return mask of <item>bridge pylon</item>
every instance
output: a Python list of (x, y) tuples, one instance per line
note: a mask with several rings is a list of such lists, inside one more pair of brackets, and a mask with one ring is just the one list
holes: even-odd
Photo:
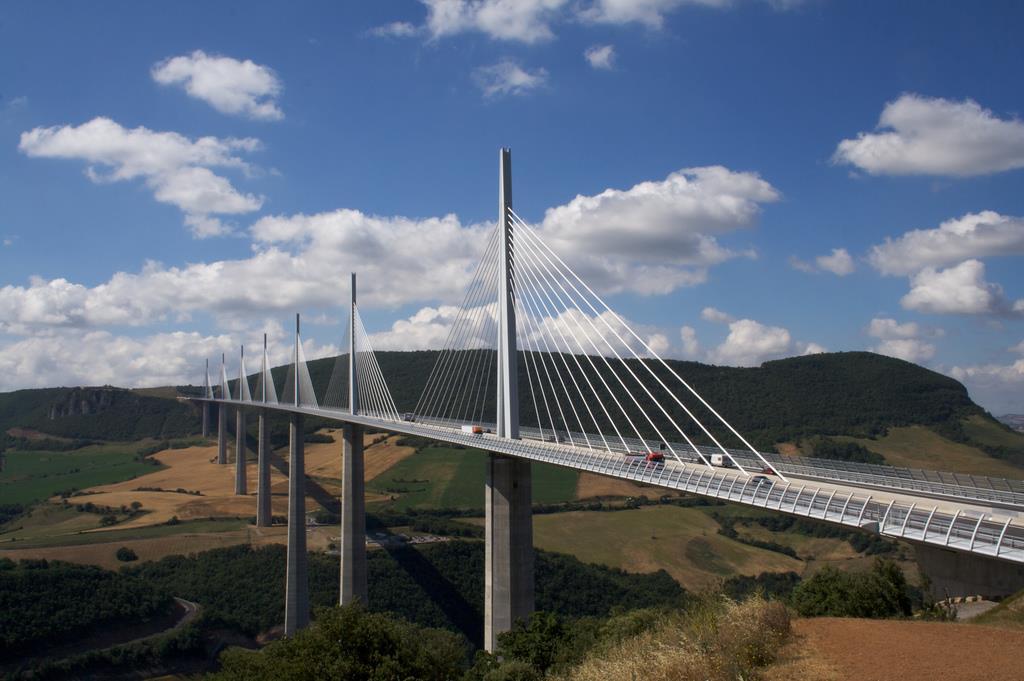
[[(256, 521), (257, 527), (270, 527), (272, 523), (270, 460), (269, 459), (270, 452), (267, 439), (266, 416), (267, 411), (265, 407), (259, 410), (258, 415), (257, 508)], [(263, 342), (263, 358), (260, 385), (260, 392), (259, 399), (265, 406), (268, 401), (268, 380), (270, 376), (268, 364), (267, 343), (267, 337), (264, 333)]]
[[(246, 413), (240, 406), (236, 411), (236, 453), (234, 494), (242, 496), (247, 495), (246, 444)], [(241, 345), (240, 356), (238, 392), (238, 399), (242, 401), (249, 397), (249, 393), (244, 362), (244, 346)]]
[[(530, 460), (509, 457), (491, 452), (488, 459), (485, 487), (485, 578), (484, 648), (492, 653), (497, 649), (497, 634), (510, 630), (516, 620), (528, 618), (534, 608), (534, 556), (532, 536), (532, 476)], [(497, 384), (497, 436), (513, 439), (519, 439), (519, 415), (514, 268), (515, 258), (513, 224), (509, 213), (512, 207), (511, 150), (503, 147), (499, 152), (499, 242), (500, 246), (499, 316)]]
[[(227, 407), (223, 404), (218, 404), (218, 438), (217, 461), (218, 465), (223, 465), (227, 464)], [(222, 352), (221, 383), (221, 392), (220, 399), (230, 399), (230, 395), (227, 391), (226, 373), (225, 364), (225, 356)]]
[[(310, 614), (308, 583), (308, 560), (306, 536), (304, 449), (303, 415), (293, 411), (289, 428), (289, 441), (290, 453), (289, 462), (286, 585), (286, 600), (284, 634), (291, 637), (309, 624)], [(295, 365), (294, 408), (299, 408), (301, 404), (300, 357), (300, 319), (297, 313), (294, 358)]]
[[(363, 426), (348, 422), (343, 428), (343, 441), (341, 475), (342, 485), (340, 503), (340, 532), (339, 603), (345, 605), (358, 601), (368, 603), (368, 590), (365, 539), (365, 499)], [(349, 410), (352, 415), (359, 414), (358, 385), (358, 373), (356, 369), (356, 331), (357, 327), (356, 308), (356, 273), (351, 273), (351, 288), (349, 351)]]

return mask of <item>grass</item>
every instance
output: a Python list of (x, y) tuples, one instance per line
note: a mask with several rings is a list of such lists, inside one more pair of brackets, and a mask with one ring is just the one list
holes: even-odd
[(741, 603), (709, 598), (685, 611), (665, 615), (662, 621), (649, 630), (590, 652), (578, 667), (556, 678), (560, 681), (605, 681), (611, 679), (643, 679), (647, 681), (728, 681), (758, 678), (760, 669), (774, 662), (780, 648), (791, 638), (790, 616), (782, 604), (755, 597)]
[(976, 415), (963, 420), (963, 428), (966, 435), (973, 441), (986, 445), (1007, 447), (1024, 451), (1024, 433), (1013, 431), (980, 416)]
[(914, 426), (890, 428), (885, 436), (876, 440), (860, 438), (838, 437), (833, 438), (842, 441), (854, 441), (883, 456), (889, 464), (896, 466), (965, 473), (998, 477), (1021, 478), (1024, 474), (1024, 470), (1005, 461), (992, 457), (975, 447), (954, 442), (923, 426)]
[[(368, 491), (395, 498), (371, 504), (377, 508), (387, 507), (397, 509), (440, 507), (481, 508), (484, 503), (484, 489), (486, 454), (480, 450), (442, 447), (427, 447), (404, 459), (369, 482), (367, 486)], [(572, 500), (575, 496), (577, 471), (543, 464), (533, 464), (533, 498), (535, 503), (552, 503)]]
[(95, 526), (62, 532), (58, 530), (72, 530), (70, 525), (58, 522), (44, 526), (30, 527), (0, 536), (0, 557), (6, 549), (36, 548), (62, 546), (77, 546), (98, 543), (122, 542), (128, 540), (168, 537), (180, 534), (195, 534), (225, 532), (241, 529), (248, 524), (248, 520), (241, 520), (232, 518), (183, 521), (175, 525), (157, 525), (100, 531), (91, 531), (98, 523), (98, 515), (58, 509), (58, 511), (96, 519)]
[(29, 504), (49, 497), (67, 489), (79, 489), (122, 481), (159, 470), (159, 466), (148, 460), (136, 460), (136, 453), (142, 445), (138, 443), (119, 443), (115, 444), (94, 445), (73, 451), (65, 452), (9, 450), (5, 452), (6, 466), (0, 474), (0, 498), (6, 503), (16, 503)]
[(700, 509), (669, 506), (649, 506), (634, 510), (610, 512), (573, 512), (534, 516), (534, 543), (538, 548), (572, 554), (584, 562), (594, 562), (634, 572), (650, 572), (663, 568), (686, 588), (695, 590), (715, 585), (720, 579), (739, 574), (756, 575), (762, 572), (803, 571), (804, 563), (784, 555), (743, 544), (718, 534), (719, 524)]
[(969, 621), (973, 624), (978, 624), (996, 626), (1015, 629), (1024, 629), (1024, 590), (1004, 599), (994, 607)]

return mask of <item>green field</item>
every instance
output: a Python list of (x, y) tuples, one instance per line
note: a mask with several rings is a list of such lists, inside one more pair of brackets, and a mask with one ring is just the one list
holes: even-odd
[[(996, 477), (1019, 478), (1024, 477), (1024, 470), (1007, 461), (993, 457), (975, 447), (953, 441), (938, 434), (925, 426), (891, 427), (886, 435), (877, 439), (857, 438), (834, 436), (835, 440), (857, 442), (870, 450), (882, 455), (890, 465), (905, 467), (966, 473)], [(1005, 437), (1009, 440), (1015, 440), (1013, 433), (1005, 433), (980, 420), (967, 419), (964, 423), (965, 432), (978, 441), (987, 444), (995, 439)]]
[[(410, 508), (482, 508), (484, 503), (484, 489), (486, 454), (479, 450), (442, 447), (426, 447), (386, 471), (368, 483), (368, 491), (391, 496), (392, 500), (372, 503), (372, 507), (402, 510)], [(533, 467), (533, 503), (553, 503), (572, 500), (575, 495), (578, 473), (570, 469), (535, 463)]]
[(721, 579), (739, 574), (756, 575), (762, 572), (804, 571), (803, 562), (778, 553), (746, 545), (718, 534), (719, 524), (701, 509), (665, 505), (613, 512), (571, 512), (534, 516), (534, 543), (538, 548), (571, 554), (585, 562), (599, 563), (633, 572), (649, 572), (664, 569), (688, 589), (699, 589), (714, 585)]
[(159, 469), (153, 460), (136, 460), (137, 451), (144, 445), (139, 443), (118, 443), (89, 446), (78, 450), (63, 452), (10, 450), (5, 452), (6, 464), (0, 475), (0, 499), (5, 503), (19, 503), (26, 504), (45, 499), (65, 490), (80, 489), (122, 481)]
[(14, 522), (20, 529), (0, 534), (0, 558), (4, 549), (16, 549), (82, 545), (171, 536), (186, 533), (195, 534), (232, 531), (246, 526), (248, 521), (231, 518), (184, 521), (174, 525), (157, 525), (133, 528), (92, 531), (99, 526), (99, 515), (81, 512), (52, 505), (45, 505), (35, 510), (29, 517)]

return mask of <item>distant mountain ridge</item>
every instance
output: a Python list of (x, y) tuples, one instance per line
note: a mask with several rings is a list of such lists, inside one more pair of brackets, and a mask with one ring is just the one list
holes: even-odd
[[(763, 445), (813, 435), (845, 435), (871, 438), (889, 427), (916, 424), (939, 427), (970, 415), (990, 416), (970, 399), (966, 389), (957, 380), (904, 361), (866, 352), (824, 353), (772, 361), (755, 368), (722, 367), (672, 359), (667, 362), (744, 434)], [(0, 393), (0, 428), (27, 427), (58, 436), (123, 439), (151, 436), (177, 436), (199, 428), (198, 411), (181, 402), (138, 391), (104, 387), (100, 388), (54, 388)], [(439, 353), (435, 351), (377, 352), (377, 358), (400, 412), (413, 410)], [(324, 395), (336, 363), (344, 374), (346, 362), (325, 358), (309, 362), (309, 370), (318, 395)], [(535, 423), (531, 401), (520, 400), (523, 423)], [(275, 383), (281, 388), (285, 382), (288, 366), (274, 368)], [(520, 361), (520, 384), (526, 386), (526, 362)], [(180, 394), (199, 394), (195, 386), (179, 387)], [(255, 374), (249, 380), (255, 388)]]
[(998, 417), (998, 420), (1013, 429), (1019, 432), (1024, 432), (1024, 414), (1006, 414)]

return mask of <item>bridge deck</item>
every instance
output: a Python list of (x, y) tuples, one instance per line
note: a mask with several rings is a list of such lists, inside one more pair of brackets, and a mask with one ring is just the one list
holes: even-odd
[[(587, 447), (584, 437), (578, 438), (582, 446), (545, 441), (538, 432), (524, 429), (524, 439), (512, 440), (488, 433), (470, 434), (449, 423), (401, 421), (319, 407), (192, 398), (196, 401), (304, 414), (447, 442), (675, 490), (849, 526), (875, 530), (883, 535), (1024, 564), (1024, 527), (1020, 520), (1024, 507), (1024, 496), (1008, 485), (1006, 489), (970, 486), (941, 479), (928, 480), (885, 467), (849, 468), (800, 463), (797, 457), (780, 457), (779, 472), (792, 478), (788, 482), (769, 476), (750, 476), (741, 470), (705, 466), (691, 450), (685, 459), (686, 445), (673, 447), (683, 460), (682, 464), (667, 453), (664, 464), (653, 464), (637, 458), (627, 459), (620, 451)], [(741, 465), (756, 461), (748, 451)]]

